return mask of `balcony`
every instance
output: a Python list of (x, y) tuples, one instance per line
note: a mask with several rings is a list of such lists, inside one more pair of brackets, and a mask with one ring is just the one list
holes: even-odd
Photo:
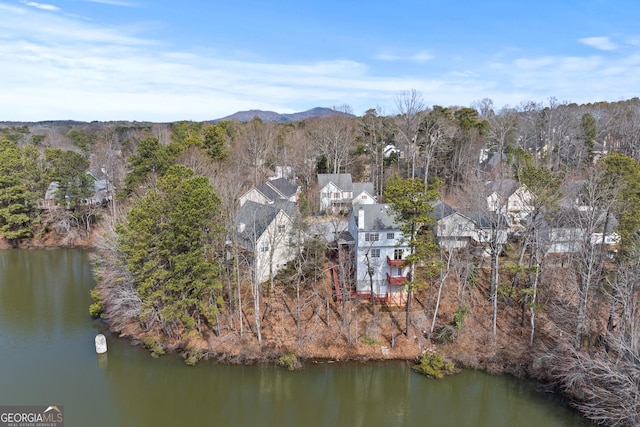
[(389, 284), (399, 286), (397, 285), (402, 285), (409, 281), (408, 276), (392, 276), (387, 273), (387, 279)]
[(402, 267), (402, 266), (405, 261), (404, 259), (391, 259), (388, 255), (387, 257), (387, 262), (389, 266), (394, 267)]

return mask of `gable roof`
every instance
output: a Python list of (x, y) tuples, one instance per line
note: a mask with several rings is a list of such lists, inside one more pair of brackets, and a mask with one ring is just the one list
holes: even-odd
[(280, 211), (282, 211), (291, 218), (295, 215), (296, 209), (296, 203), (283, 200), (277, 200), (272, 204), (266, 205), (251, 201), (247, 201), (238, 211), (233, 220), (234, 231), (240, 239), (240, 244), (245, 247), (251, 249), (253, 248), (257, 239), (262, 236), (269, 226), (274, 220)]
[(507, 198), (511, 196), (517, 189), (521, 187), (521, 184), (516, 181), (512, 179), (499, 179), (501, 180), (490, 181), (486, 183), (485, 187), (487, 196), (495, 192), (497, 194), (502, 197)]
[(605, 211), (591, 212), (574, 208), (568, 208), (566, 209), (561, 209), (552, 221), (552, 227), (557, 228), (583, 228), (583, 225), (588, 224), (590, 219), (590, 215), (596, 214), (593, 225), (598, 231), (602, 232), (606, 224), (606, 232), (611, 232), (617, 228), (619, 224), (617, 219), (613, 214), (609, 213), (608, 219)]
[(282, 198), (289, 198), (295, 195), (298, 191), (299, 187), (291, 183), (284, 178), (278, 178), (266, 182), (264, 185), (268, 186), (280, 194)]
[(318, 174), (318, 184), (320, 189), (324, 188), (327, 184), (332, 183), (341, 190), (346, 191), (352, 191), (353, 188), (352, 177), (350, 173), (344, 173), (342, 174)]
[(288, 199), (295, 195), (298, 191), (299, 187), (289, 182), (283, 178), (277, 178), (255, 186), (245, 193), (241, 198), (244, 197), (252, 191), (256, 190), (266, 198), (269, 203), (273, 202), (280, 199)]
[(431, 214), (435, 219), (436, 221), (440, 221), (441, 219), (446, 217), (456, 212), (458, 212), (453, 207), (443, 202), (439, 201), (433, 205), (434, 209)]
[(270, 201), (274, 201), (281, 198), (281, 196), (273, 187), (268, 185), (268, 183), (264, 183), (254, 187), (257, 191), (264, 195), (266, 199)]
[(353, 192), (354, 196), (361, 194), (362, 192), (366, 192), (373, 197), (374, 193), (373, 183), (369, 182), (362, 182), (360, 183), (353, 183)]
[(479, 211), (477, 212), (468, 212), (463, 215), (470, 219), (471, 219), (478, 228), (483, 229), (488, 229), (492, 228), (499, 229), (506, 229), (509, 223), (505, 216), (496, 212)]

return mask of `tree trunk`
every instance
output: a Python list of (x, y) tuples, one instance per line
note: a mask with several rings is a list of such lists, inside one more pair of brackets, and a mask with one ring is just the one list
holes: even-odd
[(499, 278), (498, 271), (498, 263), (499, 251), (496, 247), (496, 249), (492, 249), (491, 256), (491, 288), (492, 310), (492, 336), (495, 340), (497, 333), (497, 307), (498, 285)]
[(433, 333), (441, 299), (441, 294), (446, 280), (450, 271), (450, 264), (452, 257), (452, 251), (448, 255), (447, 265), (446, 266), (446, 270), (443, 275), (442, 269), (440, 275), (440, 279), (434, 312), (429, 333), (429, 340)]
[(408, 339), (409, 335), (409, 331), (411, 324), (410, 317), (411, 307), (412, 293), (412, 289), (410, 286), (407, 291), (406, 312), (406, 318), (405, 325), (406, 323), (405, 335)]

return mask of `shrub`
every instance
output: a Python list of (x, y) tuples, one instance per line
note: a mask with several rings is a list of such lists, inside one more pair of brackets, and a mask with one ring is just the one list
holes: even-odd
[(432, 351), (429, 351), (422, 354), (418, 359), (416, 364), (412, 366), (413, 370), (429, 377), (438, 379), (443, 377), (446, 374), (454, 373), (454, 363), (445, 363), (444, 358)]
[(464, 322), (470, 311), (469, 305), (463, 304), (458, 307), (453, 316), (453, 326), (454, 326), (456, 330), (460, 330)]
[(197, 348), (190, 348), (182, 354), (182, 356), (185, 362), (188, 366), (193, 366), (204, 357), (204, 353), (201, 349)]
[(157, 357), (165, 354), (165, 350), (161, 342), (157, 338), (151, 337), (145, 337), (143, 340), (144, 345), (150, 350), (153, 357)]
[(93, 302), (89, 305), (89, 313), (93, 318), (97, 318), (101, 317), (104, 311), (104, 305), (101, 298), (100, 293), (95, 289), (90, 290), (90, 295)]
[(373, 338), (369, 338), (369, 337), (364, 336), (360, 338), (360, 342), (366, 345), (380, 345), (381, 343), (381, 342)]
[(284, 367), (292, 371), (301, 369), (302, 365), (294, 352), (289, 352), (279, 358), (277, 362), (278, 366)]

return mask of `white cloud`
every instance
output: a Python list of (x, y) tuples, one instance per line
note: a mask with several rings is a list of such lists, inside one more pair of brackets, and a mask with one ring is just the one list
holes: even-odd
[[(639, 95), (628, 88), (640, 88), (640, 75), (636, 72), (640, 59), (640, 55), (604, 59), (599, 56), (511, 56), (516, 50), (496, 56), (479, 52), (476, 59), (463, 62), (440, 60), (431, 67), (399, 67), (395, 63), (365, 62), (345, 59), (276, 62), (252, 53), (226, 57), (218, 50), (198, 51), (167, 50), (163, 43), (143, 37), (145, 26), (109, 27), (23, 6), (10, 6), (0, 1), (0, 94), (0, 120), (41, 120), (64, 119), (89, 120), (150, 120), (155, 121), (204, 120), (222, 117), (237, 111), (256, 108), (280, 111), (298, 111), (316, 106), (351, 105), (357, 115), (374, 106), (394, 106), (393, 96), (402, 90), (416, 89), (422, 93), (427, 105), (469, 105), (473, 101), (488, 97), (498, 106), (555, 97), (576, 102), (620, 99)], [(376, 57), (379, 61), (428, 61), (434, 58), (433, 54), (423, 51), (405, 55), (381, 54)]]
[(135, 36), (135, 28), (118, 27), (104, 28), (83, 20), (76, 19), (66, 16), (48, 14), (26, 8), (14, 7), (0, 3), (0, 10), (4, 12), (0, 24), (0, 39), (21, 41), (22, 40), (39, 40), (45, 45), (52, 45), (58, 43), (73, 45), (82, 42), (86, 43), (132, 45), (148, 45), (155, 42)]
[(24, 4), (24, 5), (43, 10), (50, 11), (58, 11), (61, 9), (56, 6), (49, 4), (45, 4), (34, 2), (21, 0), (20, 3)]
[(607, 37), (589, 37), (585, 38), (578, 39), (581, 43), (599, 50), (608, 51), (615, 50), (619, 47)]

